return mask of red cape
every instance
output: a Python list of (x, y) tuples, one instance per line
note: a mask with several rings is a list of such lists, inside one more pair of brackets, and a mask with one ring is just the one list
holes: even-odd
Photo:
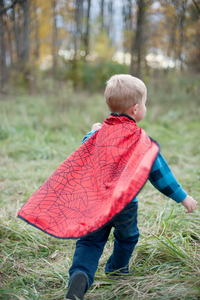
[(138, 127), (134, 121), (125, 116), (116, 117), (112, 116), (105, 120), (101, 129), (96, 132), (61, 164), (50, 177), (28, 200), (18, 213), (18, 216), (30, 224), (51, 235), (58, 238), (77, 238), (88, 234), (100, 228), (108, 222), (128, 204), (139, 192), (147, 180), (151, 168), (159, 150), (159, 146), (147, 136), (144, 130)]

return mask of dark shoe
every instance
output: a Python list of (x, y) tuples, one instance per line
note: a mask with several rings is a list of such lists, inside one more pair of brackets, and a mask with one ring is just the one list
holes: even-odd
[(86, 291), (87, 287), (87, 276), (82, 273), (77, 273), (72, 279), (70, 283), (68, 291), (66, 297), (66, 299), (75, 300), (79, 300), (77, 299), (83, 300), (83, 297)]

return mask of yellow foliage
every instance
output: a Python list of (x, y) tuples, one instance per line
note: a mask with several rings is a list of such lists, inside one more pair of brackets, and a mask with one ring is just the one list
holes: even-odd
[(113, 56), (115, 51), (115, 47), (112, 45), (111, 41), (108, 36), (104, 33), (103, 32), (99, 34), (95, 41), (93, 47), (94, 45), (94, 52), (98, 54), (99, 59), (107, 60), (111, 60)]

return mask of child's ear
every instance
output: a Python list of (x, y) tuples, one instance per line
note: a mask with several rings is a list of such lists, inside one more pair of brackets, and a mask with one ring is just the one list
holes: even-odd
[(134, 115), (136, 115), (138, 110), (138, 104), (136, 104), (132, 106), (131, 109), (131, 113)]

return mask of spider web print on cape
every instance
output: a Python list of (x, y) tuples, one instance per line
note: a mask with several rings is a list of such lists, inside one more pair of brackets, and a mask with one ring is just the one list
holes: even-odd
[(61, 164), (44, 184), (31, 196), (18, 213), (18, 216), (25, 221), (43, 231), (57, 238), (77, 238), (86, 235), (99, 229), (109, 221), (127, 205), (139, 192), (147, 180), (151, 168), (159, 150), (159, 146), (147, 136), (144, 130), (138, 127), (134, 121), (124, 116), (117, 117), (113, 116), (105, 120), (101, 129), (96, 132)]

